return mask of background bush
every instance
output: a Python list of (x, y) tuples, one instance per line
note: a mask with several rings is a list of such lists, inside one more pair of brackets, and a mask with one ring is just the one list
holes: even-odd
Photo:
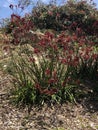
[[(85, 1), (79, 1), (77, 2), (69, 0), (66, 4), (60, 6), (54, 5), (48, 5), (36, 6), (32, 11), (32, 13), (31, 18), (33, 22), (36, 26), (37, 28), (44, 29), (53, 29), (57, 31), (68, 30), (70, 29), (71, 32), (71, 30), (75, 31), (78, 29), (76, 28), (81, 28), (83, 31), (84, 32), (89, 35), (97, 35), (98, 33), (98, 29), (97, 25), (98, 21), (98, 12), (92, 3), (89, 3)], [(92, 29), (91, 27), (92, 25)]]

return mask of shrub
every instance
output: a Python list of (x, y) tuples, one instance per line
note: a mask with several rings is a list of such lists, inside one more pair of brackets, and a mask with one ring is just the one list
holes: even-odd
[[(88, 3), (87, 1), (78, 1), (78, 2), (68, 0), (66, 4), (64, 4), (61, 6), (53, 5), (55, 4), (36, 6), (37, 7), (33, 8), (31, 18), (33, 22), (36, 26), (37, 28), (44, 29), (42, 28), (49, 29), (53, 29), (59, 31), (65, 30), (76, 31), (77, 28), (81, 28), (86, 34), (91, 35), (97, 35), (98, 33), (98, 29), (94, 29), (97, 27), (98, 16), (98, 10), (94, 7), (92, 3)], [(93, 26), (97, 26), (95, 28), (91, 28), (92, 24)]]
[(18, 45), (18, 44), (22, 44), (29, 43), (29, 41), (33, 39), (33, 37), (31, 37), (29, 30), (33, 28), (34, 27), (32, 22), (31, 21), (28, 17), (21, 18), (21, 17), (14, 14), (12, 14), (11, 17), (11, 25), (10, 23), (11, 27), (9, 27), (11, 32), (12, 39), (11, 43)]
[[(14, 80), (15, 90), (15, 97), (17, 102), (19, 103), (26, 104), (24, 105), (39, 103), (43, 104), (45, 102), (56, 103), (54, 102), (60, 103), (66, 101), (66, 100), (73, 101), (75, 100), (75, 92), (80, 83), (81, 79), (93, 79), (97, 80), (98, 78), (97, 76), (98, 72), (98, 56), (97, 52), (95, 48), (89, 44), (85, 43), (86, 37), (79, 39), (74, 35), (70, 36), (68, 35), (64, 32), (56, 37), (53, 33), (47, 32), (46, 32), (37, 44), (37, 46), (31, 49), (29, 48), (27, 44), (20, 46), (20, 49), (15, 57), (13, 53), (12, 57), (11, 68), (9, 68), (9, 73), (13, 76)], [(81, 42), (82, 40), (82, 43), (84, 39), (84, 43), (81, 46)]]
[[(11, 20), (6, 27), (7, 33), (11, 33), (13, 40), (12, 38), (12, 43), (18, 44), (19, 43), (23, 44), (29, 42), (31, 41), (29, 40), (33, 40), (33, 42), (37, 42), (33, 39), (36, 39), (34, 35), (34, 38), (33, 35), (30, 34), (29, 30), (34, 30), (41, 29), (42, 31), (45, 29), (50, 29), (56, 31), (59, 33), (62, 31), (69, 31), (70, 35), (71, 34), (74, 32), (79, 37), (86, 35), (94, 37), (93, 39), (96, 40), (97, 39), (98, 31), (98, 25), (97, 27), (98, 21), (98, 10), (91, 4), (93, 3), (89, 3), (86, 1), (81, 1), (81, 0), (77, 2), (68, 0), (67, 3), (60, 6), (55, 5), (57, 4), (52, 4), (46, 5), (44, 4), (40, 5), (36, 5), (33, 9), (31, 15), (23, 17), (23, 18), (15, 14), (12, 14), (11, 16)], [(92, 29), (91, 27), (92, 25)], [(25, 27), (25, 31), (24, 29)]]
[[(16, 103), (26, 105), (30, 105), (38, 103), (39, 104), (43, 104), (44, 102), (57, 103), (65, 102), (67, 100), (71, 101), (75, 101), (75, 95), (76, 91), (80, 84), (82, 80), (93, 80), (98, 81), (98, 48), (97, 41), (98, 43), (97, 34), (97, 28), (93, 30), (94, 36), (89, 29), (89, 25), (94, 24), (93, 26), (96, 27), (97, 25), (95, 16), (93, 20), (91, 16), (95, 14), (90, 10), (95, 11), (92, 6), (89, 5), (85, 2), (79, 1), (81, 2), (68, 2), (66, 5), (58, 7), (53, 5), (43, 6), (39, 8), (35, 8), (33, 11), (32, 17), (26, 17), (22, 18), (18, 16), (13, 14), (11, 18), (11, 22), (15, 25), (11, 33), (13, 40), (12, 42), (15, 44), (18, 52), (13, 52), (12, 50), (12, 55), (11, 66), (8, 66), (8, 71), (10, 75), (12, 75), (14, 87), (13, 92)], [(41, 32), (37, 33), (33, 31), (37, 28), (41, 29), (46, 28), (46, 29), (50, 28), (55, 30), (59, 30), (58, 32), (46, 31), (42, 33)], [(78, 13), (75, 12), (78, 11)], [(96, 13), (97, 16), (97, 10)]]

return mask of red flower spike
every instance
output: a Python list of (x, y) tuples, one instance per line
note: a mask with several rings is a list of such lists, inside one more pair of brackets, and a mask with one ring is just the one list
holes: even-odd
[(56, 83), (58, 81), (56, 79), (52, 78), (50, 79), (49, 79), (48, 83), (51, 84)]
[(38, 54), (40, 51), (38, 48), (34, 48), (34, 53)]
[(4, 46), (3, 49), (5, 52), (9, 51), (10, 47), (8, 46)]
[(52, 40), (54, 36), (52, 33), (48, 32), (45, 33), (46, 38), (49, 38), (47, 39)]
[(61, 63), (65, 63), (63, 64), (67, 63), (67, 60), (66, 59), (62, 59), (61, 62)]
[(37, 89), (42, 93), (41, 87), (37, 82), (35, 85), (36, 90)]
[(35, 58), (30, 57), (29, 60), (31, 62), (35, 62)]
[(48, 95), (52, 95), (56, 93), (57, 93), (57, 89), (54, 88), (50, 90), (47, 89), (43, 90), (43, 93)]
[[(11, 20), (12, 22), (16, 22), (17, 24), (20, 23), (17, 20), (20, 20), (21, 17), (15, 14), (13, 14), (11, 15)], [(17, 22), (18, 22), (18, 23)]]
[(46, 46), (46, 43), (44, 39), (41, 39), (39, 43), (37, 44), (44, 47)]
[(53, 73), (53, 77), (56, 78), (57, 77), (57, 73), (54, 69)]
[(68, 36), (66, 39), (66, 42), (70, 42), (71, 41), (71, 37)]
[(50, 69), (47, 69), (45, 72), (46, 75), (50, 75)]
[(96, 60), (98, 58), (98, 54), (92, 54), (92, 58)]
[(86, 54), (85, 56), (84, 54), (84, 60), (88, 60), (90, 57), (90, 56)]
[(79, 57), (75, 56), (74, 61), (78, 62), (79, 61)]
[(65, 87), (66, 83), (67, 80), (65, 80), (64, 82), (63, 80), (62, 86)]
[(11, 4), (9, 6), (12, 10), (14, 6)]
[(57, 12), (56, 17), (60, 17), (60, 14), (58, 13)]
[(53, 12), (52, 11), (48, 11), (48, 13), (51, 17), (53, 14)]

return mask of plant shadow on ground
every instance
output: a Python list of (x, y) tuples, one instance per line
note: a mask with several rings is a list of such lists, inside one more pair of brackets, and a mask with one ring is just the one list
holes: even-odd
[(80, 85), (79, 89), (79, 93), (77, 103), (81, 104), (85, 110), (86, 111), (92, 113), (98, 112), (98, 81), (94, 82), (96, 81), (87, 81), (87, 80), (82, 84)]

